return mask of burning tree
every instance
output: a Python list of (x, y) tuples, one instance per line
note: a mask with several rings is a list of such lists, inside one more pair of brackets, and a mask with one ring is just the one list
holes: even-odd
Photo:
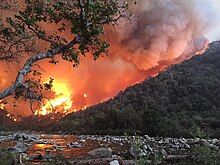
[[(13, 8), (12, 14), (8, 17), (2, 18), (0, 21), (0, 61), (14, 62), (20, 60), (23, 56), (28, 57), (24, 65), (18, 73), (16, 78), (12, 85), (3, 91), (0, 92), (0, 99), (3, 99), (14, 94), (15, 94), (15, 98), (24, 97), (25, 99), (30, 101), (31, 109), (33, 100), (41, 101), (44, 97), (40, 91), (44, 89), (50, 89), (54, 83), (52, 78), (49, 83), (42, 84), (39, 78), (37, 81), (36, 78), (26, 78), (31, 73), (35, 76), (40, 76), (41, 73), (33, 69), (34, 66), (39, 66), (35, 63), (44, 59), (51, 59), (50, 62), (56, 65), (57, 61), (53, 58), (56, 56), (62, 57), (62, 59), (73, 63), (73, 66), (77, 66), (80, 62), (81, 56), (86, 56), (86, 53), (90, 52), (93, 56), (95, 60), (102, 54), (107, 54), (108, 52), (109, 43), (105, 41), (105, 36), (104, 25), (109, 24), (116, 24), (116, 21), (124, 15), (128, 5), (117, 0), (58, 0), (52, 1), (48, 0), (25, 0), (25, 2), (16, 1), (17, 8)], [(2, 2), (6, 4), (0, 6), (1, 10), (10, 10), (10, 3)], [(43, 45), (45, 52), (35, 45), (40, 42)], [(67, 37), (63, 35), (64, 31), (71, 34)], [(54, 31), (52, 32), (47, 30), (48, 25)]]

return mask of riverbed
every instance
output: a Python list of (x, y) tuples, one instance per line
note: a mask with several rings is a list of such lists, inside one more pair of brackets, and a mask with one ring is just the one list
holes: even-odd
[(68, 160), (75, 160), (82, 159), (86, 156), (88, 152), (93, 150), (97, 148), (109, 148), (112, 150), (112, 154), (119, 155), (127, 152), (129, 147), (126, 136), (108, 136), (84, 135), (76, 136), (78, 135), (54, 134), (28, 133), (17, 132), (19, 133), (1, 133), (0, 140), (0, 149), (5, 149), (15, 153), (25, 155), (25, 159), (33, 164), (42, 164), (45, 162), (52, 161), (58, 157), (62, 157)]

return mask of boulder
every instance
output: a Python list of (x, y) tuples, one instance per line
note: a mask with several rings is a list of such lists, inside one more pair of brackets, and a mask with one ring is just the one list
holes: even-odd
[(27, 135), (28, 134), (23, 133), (16, 133), (13, 135), (13, 139), (16, 140), (27, 140), (31, 138)]
[(93, 150), (92, 150), (87, 153), (87, 157), (94, 159), (99, 158), (111, 158), (112, 156), (112, 149), (110, 148), (97, 148)]
[(34, 157), (33, 158), (34, 161), (46, 161), (51, 160), (55, 157), (53, 155), (49, 154), (40, 154)]
[(70, 148), (82, 148), (83, 147), (80, 143), (76, 142), (72, 142), (67, 146)]
[(211, 143), (216, 144), (220, 143), (219, 142), (219, 140), (215, 138), (211, 140)]
[(38, 139), (34, 136), (28, 135), (24, 133), (16, 133), (12, 135), (11, 138), (11, 139), (21, 141), (28, 141), (33, 142), (31, 141), (36, 142), (36, 139)]
[(14, 146), (16, 147), (8, 148), (8, 151), (18, 153), (22, 153), (26, 152), (27, 148), (25, 145), (25, 144), (18, 142), (20, 143), (18, 143)]
[(110, 165), (119, 165), (119, 164), (118, 160), (114, 160), (110, 162)]
[(106, 158), (100, 158), (98, 159), (81, 160), (78, 160), (70, 161), (71, 164), (76, 165), (135, 165), (135, 163), (132, 164), (130, 160), (130, 163), (128, 160), (128, 163), (124, 163), (124, 161), (120, 159)]

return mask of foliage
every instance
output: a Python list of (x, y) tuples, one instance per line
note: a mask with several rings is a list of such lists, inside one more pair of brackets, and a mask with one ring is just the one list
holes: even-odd
[(64, 157), (62, 153), (57, 153), (57, 154), (54, 158), (53, 160), (49, 161), (48, 160), (48, 165), (71, 165), (71, 163)]
[(17, 162), (16, 155), (9, 152), (5, 151), (5, 149), (1, 149), (0, 152), (0, 165), (6, 165), (13, 164), (17, 164)]
[(159, 153), (153, 152), (155, 153), (149, 153), (145, 151), (144, 150), (144, 146), (143, 137), (136, 135), (134, 136), (128, 137), (130, 146), (131, 146), (130, 150), (132, 150), (135, 161), (137, 165), (147, 165), (149, 164), (154, 165), (158, 165), (162, 163), (163, 159), (163, 155)]
[(199, 127), (197, 126), (193, 126), (190, 132), (191, 132), (192, 137), (197, 138), (208, 138), (205, 136), (207, 136), (205, 132)]
[[(110, 24), (114, 25), (119, 18), (121, 18), (127, 9), (127, 3), (123, 3), (117, 0), (78, 0), (74, 1), (60, 0), (26, 0), (23, 2), (17, 2), (17, 10), (13, 10), (11, 14), (8, 6), (4, 6), (7, 2), (3, 3), (0, 8), (9, 12), (10, 17), (4, 16), (0, 21), (0, 61), (6, 61), (10, 62), (15, 61), (19, 61), (24, 53), (27, 60), (19, 72), (12, 85), (0, 93), (0, 100), (14, 94), (15, 99), (22, 97), (26, 100), (30, 100), (30, 106), (33, 113), (33, 101), (37, 100), (39, 105), (43, 99), (48, 99), (43, 96), (42, 90), (49, 90), (52, 86), (52, 79), (47, 83), (43, 84), (41, 81), (41, 72), (37, 69), (33, 68), (36, 62), (50, 57), (50, 63), (56, 64), (58, 61), (54, 59), (55, 55), (61, 56), (63, 60), (70, 61), (75, 67), (79, 64), (82, 56), (86, 56), (89, 51), (93, 56), (95, 61), (100, 55), (108, 54), (108, 48), (110, 45), (105, 39), (105, 26)], [(48, 24), (51, 28), (47, 28)], [(39, 69), (42, 68), (38, 65)]]
[(194, 165), (201, 165), (199, 164), (206, 165), (218, 165), (220, 160), (220, 151), (216, 151), (212, 149), (206, 144), (204, 145), (200, 145), (193, 148), (191, 152), (192, 158), (192, 162), (190, 162)]
[[(2, 52), (1, 50), (1, 55), (4, 56), (10, 55), (11, 57), (28, 51), (34, 51), (34, 46), (37, 39), (50, 43), (50, 50), (67, 44), (69, 39), (63, 37), (63, 32), (69, 31), (72, 35), (72, 39), (77, 36), (80, 37), (80, 41), (77, 46), (71, 47), (62, 51), (62, 59), (79, 64), (79, 54), (85, 55), (86, 52), (92, 52), (94, 59), (98, 58), (100, 54), (107, 53), (107, 48), (111, 45), (104, 40), (105, 33), (103, 24), (113, 24), (120, 18), (122, 13), (127, 9), (127, 4), (119, 4), (119, 2), (115, 0), (107, 1), (102, 0), (92, 1), (88, 0), (84, 1), (79, 0), (70, 2), (65, 0), (53, 2), (54, 1), (34, 0), (25, 0), (24, 9), (21, 8), (13, 17), (7, 17), (6, 20), (1, 20), (0, 37), (1, 35), (2, 40), (0, 40), (1, 44), (1, 49), (5, 48), (8, 51)], [(49, 32), (41, 25), (48, 24), (54, 26)]]
[[(219, 127), (220, 113), (219, 95), (220, 91), (220, 62), (220, 50), (211, 45), (209, 51), (203, 55), (194, 57), (190, 60), (174, 66), (167, 69), (167, 71), (161, 73), (156, 77), (145, 81), (132, 87), (128, 87), (124, 92), (120, 93), (113, 99), (111, 99), (104, 103), (91, 107), (87, 110), (72, 114), (68, 116), (58, 124), (60, 129), (65, 129), (65, 126), (62, 126), (65, 122), (70, 121), (80, 123), (70, 129), (70, 131), (78, 130), (82, 133), (109, 133), (105, 131), (114, 130), (113, 133), (122, 132), (147, 134), (151, 136), (165, 136), (178, 137), (185, 136), (190, 137), (200, 135), (205, 133), (213, 136)], [(196, 135), (191, 134), (193, 127)], [(196, 132), (195, 126), (199, 128)]]
[[(161, 72), (158, 76), (147, 80), (141, 83), (128, 88), (123, 92), (119, 93), (116, 97), (105, 102), (91, 107), (86, 110), (67, 115), (66, 117), (58, 122), (52, 123), (51, 122), (47, 128), (53, 131), (59, 131), (59, 130), (77, 133), (94, 134), (122, 134), (126, 132), (130, 134), (147, 134), (151, 136), (189, 137), (193, 137), (197, 136), (202, 137), (206, 136), (211, 137), (220, 137), (219, 127), (220, 128), (220, 74), (220, 49), (215, 47), (215, 44), (211, 44), (209, 50), (204, 54), (200, 56), (196, 56), (191, 59), (180, 64), (168, 68), (165, 72)], [(35, 123), (36, 128), (31, 129), (45, 130), (46, 121), (41, 127), (41, 123)], [(25, 122), (31, 122), (29, 119)]]

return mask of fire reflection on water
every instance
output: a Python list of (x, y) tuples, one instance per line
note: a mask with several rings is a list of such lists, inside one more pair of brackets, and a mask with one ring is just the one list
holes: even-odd
[[(89, 140), (81, 141), (79, 137), (80, 136), (66, 135), (41, 135), (41, 139), (43, 143), (39, 144), (33, 144), (32, 147), (27, 150), (27, 154), (30, 155), (35, 155), (35, 156), (40, 154), (51, 155), (58, 155), (62, 153), (63, 156), (68, 159), (71, 159), (75, 157), (87, 155), (86, 154), (93, 149), (102, 147), (103, 146), (110, 147), (115, 151), (124, 151), (128, 149), (128, 145), (127, 144), (123, 145), (120, 145), (116, 143), (101, 142), (96, 140)], [(72, 142), (77, 142), (83, 145), (82, 146), (81, 148), (72, 148), (68, 145)]]

